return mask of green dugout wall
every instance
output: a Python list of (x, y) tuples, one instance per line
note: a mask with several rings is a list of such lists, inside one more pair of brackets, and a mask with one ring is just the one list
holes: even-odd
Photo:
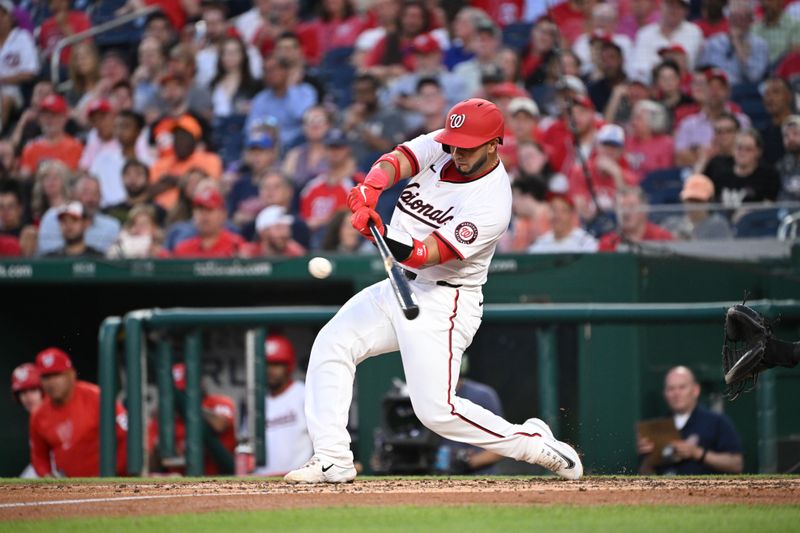
[[(97, 380), (97, 330), (103, 318), (142, 308), (184, 306), (199, 307), (287, 305), (341, 305), (354, 291), (383, 277), (382, 265), (376, 258), (334, 258), (335, 272), (327, 281), (313, 280), (308, 274), (305, 260), (269, 261), (133, 261), (129, 262), (81, 261), (0, 261), (0, 384), (9, 387), (11, 370), (48, 345), (60, 345), (72, 353), (82, 379)], [(669, 325), (649, 324), (638, 327), (599, 324), (557, 327), (561, 432), (581, 445), (589, 471), (600, 473), (630, 472), (636, 467), (633, 428), (636, 420), (665, 414), (660, 392), (662, 375), (673, 364), (688, 364), (699, 374), (706, 402), (721, 402), (720, 353), (723, 309), (718, 323)], [(496, 256), (484, 295), (487, 303), (548, 302), (691, 302), (748, 299), (800, 299), (800, 258), (770, 263), (717, 262), (620, 254), (616, 255)], [(530, 325), (484, 325), (472, 345), (470, 376), (488, 382), (498, 389), (508, 418), (520, 422), (539, 409), (536, 369), (537, 337)], [(358, 387), (361, 453), (367, 454), (372, 427), (377, 423), (380, 399), (394, 376), (402, 374), (398, 357), (371, 358), (360, 371)], [(0, 396), (0, 408), (6, 416), (6, 438), (0, 441), (0, 476), (14, 476), (26, 465), (27, 417), (8, 394)], [(772, 371), (778, 403), (775, 414), (779, 438), (786, 443), (800, 432), (800, 419), (795, 412), (800, 396), (800, 371)], [(747, 470), (759, 469), (755, 392), (732, 403), (722, 399), (724, 409), (733, 419), (745, 442)], [(777, 330), (785, 338), (800, 337), (796, 321), (785, 318)]]

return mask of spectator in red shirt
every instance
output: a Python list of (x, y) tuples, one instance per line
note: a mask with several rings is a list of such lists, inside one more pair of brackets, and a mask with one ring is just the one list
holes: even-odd
[[(100, 390), (98, 386), (78, 379), (69, 354), (58, 348), (52, 347), (44, 350), (36, 356), (36, 367), (41, 376), (42, 387), (46, 396), (45, 400), (31, 416), (30, 427), (31, 463), (40, 477), (97, 477), (99, 473), (99, 438)], [(116, 403), (117, 472), (121, 474), (125, 472), (126, 449), (127, 415), (121, 404)]]
[(174, 257), (214, 258), (228, 258), (236, 256), (244, 241), (240, 236), (225, 229), (226, 213), (224, 200), (220, 192), (215, 186), (209, 184), (205, 187), (199, 187), (193, 198), (193, 219), (199, 235), (180, 242), (175, 248)]
[(45, 160), (54, 159), (64, 162), (72, 171), (76, 171), (83, 151), (83, 145), (75, 138), (64, 132), (67, 121), (67, 104), (61, 96), (54, 94), (44, 98), (40, 105), (39, 123), (41, 127), (43, 135), (25, 146), (22, 152), (20, 172), (23, 177), (29, 177), (35, 172), (39, 164)]
[[(51, 55), (59, 41), (72, 35), (77, 34), (89, 29), (91, 25), (89, 17), (83, 12), (70, 10), (71, 0), (50, 0), (49, 5), (51, 16), (42, 23), (38, 34), (39, 47), (44, 50), (47, 57)], [(70, 64), (71, 47), (64, 47), (60, 54), (60, 64), (65, 66)]]
[(646, 241), (655, 241), (674, 240), (673, 234), (648, 220), (648, 206), (642, 190), (638, 188), (630, 188), (621, 192), (617, 200), (620, 224), (617, 230), (603, 235), (599, 242), (598, 250), (604, 252), (616, 251), (620, 244), (634, 245)]
[[(548, 154), (551, 167), (554, 171), (568, 173), (572, 168), (576, 161), (575, 151), (576, 143), (567, 123), (565, 110), (562, 117), (551, 124), (542, 134), (541, 138)], [(591, 153), (597, 131), (602, 123), (596, 115), (595, 108), (585, 92), (585, 88), (576, 77), (578, 86), (568, 88), (572, 94), (565, 95), (573, 100), (572, 113), (577, 135), (577, 146), (586, 158)]]
[(588, 16), (594, 4), (594, 0), (568, 0), (560, 4), (549, 10), (549, 18), (555, 22), (559, 29), (560, 34), (566, 41), (570, 47), (578, 36), (585, 31), (586, 23)]
[(634, 105), (630, 131), (625, 144), (625, 158), (631, 170), (637, 175), (637, 184), (649, 173), (655, 170), (673, 167), (673, 144), (672, 137), (667, 134), (669, 122), (667, 112), (663, 106), (653, 100), (641, 100)]
[[(204, 451), (204, 475), (232, 474), (233, 454), (237, 443), (235, 430), (236, 410), (235, 404), (231, 398), (225, 395), (208, 393), (205, 388), (201, 386), (202, 391), (201, 412), (204, 423), (210, 428), (222, 448), (215, 453), (211, 452), (207, 441)], [(186, 445), (186, 424), (183, 417), (180, 413), (176, 413), (174, 426), (175, 448), (177, 455), (181, 456), (185, 455)], [(184, 393), (186, 389), (186, 371), (184, 363), (179, 363), (172, 366), (172, 373), (175, 389), (180, 393)], [(148, 425), (148, 448), (152, 454), (157, 451), (158, 437), (158, 425), (157, 418), (153, 418)], [(223, 458), (218, 457), (220, 451), (223, 451)]]
[(594, 196), (592, 197), (582, 165), (575, 163), (569, 175), (569, 195), (574, 200), (578, 213), (585, 222), (594, 219), (597, 214), (597, 209), (606, 212), (614, 209), (617, 192), (628, 186), (634, 186), (638, 182), (635, 174), (629, 170), (623, 155), (625, 142), (624, 132), (620, 126), (612, 124), (607, 124), (601, 128), (597, 135), (597, 145), (587, 164)]
[(319, 236), (318, 230), (328, 224), (334, 213), (347, 205), (346, 197), (351, 188), (355, 186), (355, 182), (360, 181), (360, 174), (357, 174), (355, 161), (352, 156), (345, 133), (339, 129), (333, 129), (328, 132), (325, 141), (329, 164), (329, 169), (324, 173), (311, 180), (302, 190), (300, 200), (300, 214), (306, 222), (310, 230)]
[(294, 216), (288, 214), (284, 208), (278, 205), (273, 205), (262, 210), (256, 219), (255, 227), (258, 237), (258, 243), (249, 243), (244, 249), (242, 255), (246, 257), (297, 257), (306, 254), (305, 248), (292, 238), (292, 225), (294, 221)]
[(308, 25), (316, 34), (316, 39), (319, 44), (321, 57), (331, 49), (346, 47), (353, 47), (358, 36), (365, 27), (365, 21), (359, 16), (354, 7), (352, 0), (323, 0), (319, 6), (319, 17), (311, 21)]
[(316, 29), (307, 23), (302, 23), (299, 18), (299, 0), (268, 0), (268, 18), (263, 18), (263, 12), (256, 30), (251, 41), (261, 52), (263, 56), (270, 55), (274, 49), (277, 38), (285, 32), (293, 32), (297, 34), (303, 47), (303, 53), (310, 65), (317, 65), (321, 56), (321, 48)]
[(413, 57), (411, 44), (415, 37), (431, 30), (431, 14), (423, 3), (415, 0), (409, 0), (403, 4), (399, 18), (399, 27), (395, 32), (387, 33), (385, 37), (379, 41), (365, 59), (365, 65), (372, 74), (385, 81), (391, 79), (414, 69)]

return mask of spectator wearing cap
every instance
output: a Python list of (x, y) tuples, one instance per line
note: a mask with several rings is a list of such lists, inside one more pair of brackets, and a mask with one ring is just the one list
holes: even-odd
[(800, 115), (790, 115), (784, 122), (782, 128), (783, 139), (782, 143), (785, 148), (785, 153), (781, 159), (777, 162), (776, 167), (780, 177), (781, 183), (781, 189), (779, 195), (779, 199), (785, 201), (800, 201)]
[[(584, 158), (588, 158), (594, 146), (597, 131), (602, 123), (596, 115), (595, 109), (591, 101), (586, 94), (585, 88), (581, 83), (578, 91), (567, 89), (561, 97), (563, 103), (565, 98), (571, 98), (572, 102), (570, 106), (564, 104), (561, 116), (542, 132), (541, 138), (547, 151), (552, 169), (557, 172), (568, 173), (576, 162), (576, 148), (581, 151)], [(567, 120), (567, 109), (570, 109), (577, 136), (577, 143), (574, 139)]]
[[(698, 76), (704, 76), (706, 82), (704, 100), (700, 111), (681, 120), (675, 132), (675, 161), (678, 166), (693, 166), (701, 156), (703, 150), (711, 144), (714, 135), (713, 126), (714, 122), (723, 112), (732, 110), (729, 103), (730, 93), (730, 87), (728, 78), (724, 71), (714, 68)], [(734, 113), (742, 128), (750, 128), (750, 119), (742, 113)]]
[(324, 144), (324, 139), (332, 124), (332, 115), (325, 107), (317, 105), (307, 109), (303, 116), (303, 134), (304, 142), (288, 151), (281, 167), (281, 171), (293, 181), (295, 187), (299, 190), (314, 177), (326, 171), (329, 167), (327, 150)]
[(733, 232), (726, 218), (715, 212), (710, 211), (707, 204), (714, 202), (715, 193), (713, 182), (707, 176), (700, 174), (693, 174), (685, 181), (680, 194), (681, 201), (685, 207), (685, 214), (678, 216), (668, 217), (663, 223), (663, 227), (673, 234), (677, 239), (688, 240), (710, 240), (733, 239)]
[(331, 129), (324, 140), (328, 153), (329, 169), (324, 173), (311, 180), (303, 189), (300, 195), (300, 214), (312, 232), (312, 247), (319, 243), (324, 233), (324, 227), (329, 223), (331, 218), (336, 211), (347, 206), (347, 195), (354, 186), (363, 179), (363, 175), (357, 172), (355, 160), (353, 159), (348, 139), (344, 132), (339, 129)]
[(237, 178), (227, 196), (227, 207), (229, 215), (234, 224), (241, 228), (254, 220), (261, 207), (257, 200), (260, 182), (268, 171), (275, 169), (277, 160), (275, 143), (268, 133), (252, 133), (247, 142), (242, 161), (243, 165)]
[[(99, 208), (101, 199), (100, 184), (95, 177), (88, 175), (82, 175), (74, 184), (72, 191), (72, 198), (81, 204), (83, 211), (83, 215), (88, 221), (88, 226), (85, 232), (85, 240), (87, 245), (94, 249), (104, 253), (116, 239), (120, 230), (120, 225), (117, 220), (107, 215), (100, 213)], [(38, 245), (37, 250), (40, 255), (64, 247), (68, 244), (62, 236), (62, 230), (59, 226), (58, 211), (52, 208), (42, 217), (39, 229)]]
[(466, 94), (470, 97), (477, 95), (481, 87), (481, 71), (484, 66), (495, 64), (497, 55), (502, 45), (500, 29), (493, 23), (488, 21), (482, 23), (478, 26), (473, 48), (474, 52), (474, 57), (457, 65), (453, 68), (453, 74), (464, 82)]
[(584, 30), (587, 21), (590, 15), (589, 10), (593, 7), (593, 2), (584, 0), (566, 0), (553, 7), (548, 10), (548, 18), (554, 22), (558, 27), (561, 35), (568, 46), (572, 45)]
[(353, 83), (353, 103), (345, 110), (341, 129), (346, 132), (359, 170), (366, 172), (380, 155), (387, 152), (405, 140), (405, 124), (402, 115), (395, 110), (379, 105), (378, 92), (381, 86), (381, 81), (374, 75), (368, 73), (358, 74)]
[[(624, 157), (625, 135), (624, 130), (616, 124), (605, 124), (599, 131), (597, 135), (597, 144), (587, 163), (589, 175), (585, 174), (582, 165), (575, 163), (568, 176), (569, 184), (569, 194), (575, 205), (578, 213), (583, 220), (590, 221), (598, 214), (597, 210), (608, 212), (615, 208), (617, 193), (626, 187), (635, 185), (638, 181), (636, 175), (630, 171)], [(591, 189), (586, 181), (591, 179)]]
[(39, 59), (33, 37), (28, 30), (18, 27), (14, 13), (15, 9), (14, 3), (10, 0), (1, 0), (0, 5), (0, 125), (5, 130), (13, 113), (24, 108), (24, 102), (21, 87), (34, 79), (39, 70)]
[(694, 23), (686, 21), (690, 0), (663, 0), (661, 10), (661, 22), (648, 24), (639, 30), (636, 36), (631, 63), (634, 73), (649, 76), (653, 68), (659, 61), (658, 50), (672, 44), (680, 44), (687, 52), (690, 68), (694, 66), (703, 43), (702, 31)]
[(757, 131), (750, 128), (743, 128), (736, 136), (734, 143), (732, 166), (719, 166), (708, 176), (714, 183), (717, 201), (731, 208), (737, 208), (746, 203), (754, 202), (775, 201), (780, 190), (781, 182), (777, 172), (773, 166), (767, 166), (760, 162), (763, 146), (763, 142)]
[(174, 253), (174, 257), (215, 258), (228, 258), (236, 256), (244, 242), (240, 236), (225, 229), (226, 214), (223, 196), (216, 187), (198, 188), (193, 198), (193, 219), (197, 232), (197, 236), (189, 238), (177, 244)]
[[(98, 99), (91, 102), (87, 107), (87, 116), (92, 127), (88, 133), (85, 146), (79, 164), (79, 170), (89, 170), (98, 154), (110, 150), (119, 151), (119, 144), (114, 135), (114, 120), (116, 114), (108, 100)], [(110, 203), (120, 201), (119, 196), (103, 203), (104, 207)], [(104, 200), (113, 191), (104, 191)]]
[[(618, 17), (617, 8), (611, 4), (603, 3), (597, 3), (592, 8), (592, 15), (589, 21), (589, 28), (576, 39), (572, 47), (573, 52), (580, 58), (582, 66), (582, 74), (586, 76), (592, 76), (593, 65), (597, 71), (602, 71), (602, 60), (599, 53), (594, 53), (595, 46), (609, 41), (617, 46), (624, 63), (624, 59), (632, 57), (633, 42), (629, 36), (617, 32)], [(595, 71), (595, 75), (600, 73)]]
[[(51, 16), (42, 22), (38, 35), (38, 44), (40, 49), (44, 51), (44, 55), (49, 60), (58, 42), (66, 37), (88, 30), (91, 26), (91, 22), (86, 13), (71, 9), (71, 0), (49, 0), (49, 11)], [(60, 65), (70, 65), (71, 47), (67, 46), (60, 51)]]
[(67, 121), (67, 104), (61, 96), (53, 94), (44, 98), (40, 104), (38, 121), (42, 131), (42, 136), (27, 144), (22, 151), (20, 171), (23, 177), (30, 177), (42, 161), (49, 159), (54, 159), (64, 162), (72, 171), (77, 170), (79, 161), (83, 150), (83, 145), (75, 138), (65, 132), (65, 128)]
[(763, 162), (768, 165), (775, 165), (785, 154), (782, 131), (782, 127), (786, 120), (794, 113), (794, 92), (786, 80), (776, 77), (771, 77), (766, 80), (762, 86), (762, 100), (765, 109), (769, 115), (769, 123), (759, 131), (764, 142)]
[(257, 242), (247, 244), (243, 250), (242, 255), (246, 257), (297, 257), (305, 255), (306, 249), (292, 238), (292, 226), (294, 222), (294, 217), (286, 211), (284, 207), (277, 205), (273, 205), (263, 209), (256, 218), (255, 227)]
[(704, 65), (708, 65), (722, 69), (728, 76), (730, 83), (734, 85), (745, 83), (755, 84), (761, 81), (765, 76), (769, 62), (769, 53), (766, 41), (751, 31), (751, 27), (753, 20), (753, 9), (748, 0), (732, 0), (728, 17), (729, 27), (728, 32), (718, 33), (706, 39), (699, 62)]
[(653, 223), (648, 220), (648, 205), (643, 192), (638, 188), (621, 189), (617, 202), (619, 226), (617, 230), (607, 233), (600, 238), (597, 249), (602, 252), (608, 252), (617, 251), (621, 245), (634, 246), (649, 241), (658, 241), (673, 240), (674, 236), (668, 231), (662, 227)]
[(599, 60), (597, 77), (587, 84), (587, 91), (596, 109), (605, 110), (615, 88), (627, 82), (627, 77), (625, 73), (623, 49), (609, 37), (603, 38), (592, 38), (593, 46), (598, 46)]
[(129, 214), (134, 208), (139, 207), (151, 208), (157, 225), (163, 227), (166, 220), (166, 211), (159, 205), (153, 202), (148, 194), (149, 186), (149, 167), (141, 161), (133, 158), (124, 161), (121, 171), (121, 179), (126, 195), (125, 200), (106, 209), (105, 213), (124, 224), (129, 220)]
[[(29, 430), (31, 450), (31, 462), (39, 477), (97, 477), (100, 473), (99, 465), (100, 387), (77, 378), (76, 371), (69, 355), (59, 348), (50, 347), (36, 355), (36, 367), (41, 377), (41, 384), (46, 397), (40, 406), (31, 416)], [(125, 475), (127, 415), (121, 404), (116, 402), (115, 428), (117, 444), (117, 456), (116, 467), (118, 475)]]
[[(39, 372), (35, 365), (31, 363), (25, 363), (16, 367), (13, 371), (11, 377), (11, 392), (16, 402), (21, 405), (26, 412), (30, 415), (41, 405), (44, 400)], [(36, 472), (32, 465), (29, 463), (22, 472), (19, 477), (24, 479), (37, 478)]]
[[(210, 394), (205, 385), (201, 383), (201, 413), (204, 430), (209, 430), (210, 435), (204, 435), (204, 463), (203, 474), (209, 476), (233, 474), (233, 454), (237, 443), (236, 434), (236, 407), (234, 402), (229, 396), (221, 394)], [(172, 366), (172, 374), (178, 407), (174, 419), (174, 441), (176, 456), (186, 456), (186, 408), (186, 368), (184, 363), (177, 363)], [(163, 465), (158, 465), (161, 459), (167, 459), (158, 456), (158, 436), (159, 432), (158, 417), (153, 415), (147, 423), (147, 447), (156, 464), (156, 471), (164, 471)], [(183, 473), (181, 469), (165, 468), (171, 473)]]
[(101, 184), (101, 206), (108, 209), (130, 202), (136, 203), (140, 200), (138, 196), (141, 191), (135, 190), (133, 198), (124, 179), (124, 167), (128, 161), (135, 160), (144, 165), (149, 178), (149, 165), (153, 163), (153, 157), (146, 143), (142, 142), (142, 131), (144, 127), (144, 120), (142, 116), (132, 110), (122, 110), (113, 117), (112, 127), (113, 143), (109, 143), (105, 148), (98, 153), (88, 168), (90, 174), (97, 177)]
[(173, 145), (173, 153), (161, 157), (152, 165), (150, 178), (152, 185), (150, 192), (158, 204), (168, 210), (174, 206), (178, 197), (177, 187), (180, 176), (192, 169), (199, 169), (213, 179), (218, 180), (222, 174), (222, 162), (219, 156), (206, 150), (199, 146), (202, 136), (202, 129), (199, 123), (190, 115), (183, 115), (173, 121), (172, 127)]
[(533, 245), (528, 248), (528, 253), (592, 253), (597, 251), (597, 240), (580, 227), (574, 204), (570, 197), (564, 193), (551, 193), (546, 196), (550, 209), (550, 224), (551, 230), (537, 238)]
[(752, 31), (766, 42), (769, 50), (769, 65), (775, 65), (791, 50), (800, 44), (800, 23), (783, 9), (787, 3), (783, 0), (760, 0), (762, 18), (753, 25)]
[(448, 108), (467, 98), (471, 95), (465, 81), (447, 70), (442, 61), (443, 56), (439, 43), (430, 33), (417, 36), (411, 43), (415, 65), (415, 69), (389, 82), (387, 89), (387, 97), (390, 104), (395, 105), (399, 110), (413, 111), (416, 88), (420, 80), (426, 78), (432, 78), (437, 80), (445, 96)]
[[(220, 73), (220, 57), (225, 54), (225, 44), (229, 38), (240, 39), (242, 56), (247, 56), (247, 61), (240, 57), (240, 65), (246, 65), (249, 80), (259, 80), (262, 75), (262, 57), (257, 48), (243, 41), (227, 17), (227, 6), (220, 1), (201, 4), (202, 18), (206, 29), (202, 48), (197, 52), (196, 59), (197, 70), (196, 81), (201, 86), (209, 88)], [(223, 63), (229, 63), (232, 59), (223, 59)], [(243, 76), (241, 81), (245, 81)]]
[[(512, 175), (516, 172), (518, 161), (518, 143), (531, 142), (539, 138), (538, 127), (540, 116), (538, 105), (526, 95), (512, 98), (507, 103), (503, 109), (507, 126), (503, 145), (498, 147), (498, 154), (507, 170)], [(431, 131), (439, 128), (433, 128), (426, 131)]]
[(295, 145), (300, 141), (302, 133), (302, 117), (306, 110), (317, 103), (317, 94), (312, 86), (304, 82), (291, 84), (289, 80), (289, 64), (286, 60), (273, 55), (264, 60), (264, 82), (265, 88), (253, 98), (246, 122), (246, 133), (251, 131), (254, 125), (268, 117), (272, 117), (276, 122), (278, 127), (280, 144), (283, 149), (287, 149)]
[(62, 248), (45, 253), (44, 257), (56, 258), (67, 257), (76, 257), (99, 258), (104, 256), (102, 252), (86, 244), (85, 239), (86, 232), (91, 222), (85, 212), (81, 203), (73, 201), (57, 209), (57, 216), (61, 234), (64, 244)]
[(658, 170), (674, 167), (674, 149), (672, 137), (668, 133), (669, 118), (666, 109), (660, 104), (652, 100), (641, 100), (635, 104), (629, 131), (625, 143), (625, 157), (631, 171), (636, 173), (638, 183), (649, 173)]

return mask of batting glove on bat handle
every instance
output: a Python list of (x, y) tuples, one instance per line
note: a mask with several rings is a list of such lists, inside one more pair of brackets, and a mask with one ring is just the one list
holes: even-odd
[(381, 235), (385, 235), (385, 227), (380, 216), (375, 210), (368, 207), (361, 207), (351, 215), (351, 225), (361, 234), (372, 242), (374, 242), (374, 238), (369, 228), (369, 221), (371, 220), (375, 225)]

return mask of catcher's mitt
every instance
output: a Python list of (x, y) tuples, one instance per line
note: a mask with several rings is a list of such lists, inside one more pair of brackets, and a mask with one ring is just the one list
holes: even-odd
[(741, 392), (752, 389), (755, 385), (759, 373), (772, 366), (765, 362), (765, 352), (768, 342), (773, 338), (770, 326), (762, 315), (748, 306), (738, 303), (727, 310), (726, 315), (723, 347), (722, 351), (724, 379), (727, 386), (727, 394), (731, 400), (736, 399)]

